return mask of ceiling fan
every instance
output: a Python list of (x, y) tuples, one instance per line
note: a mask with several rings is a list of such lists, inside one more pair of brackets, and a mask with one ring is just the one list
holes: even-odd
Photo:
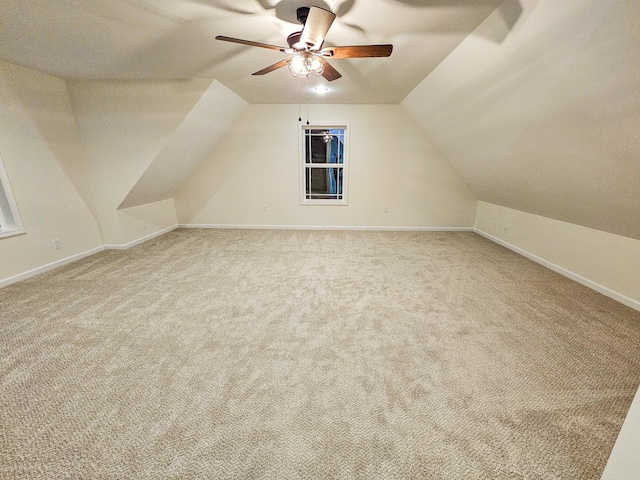
[(295, 76), (321, 75), (328, 81), (336, 80), (342, 76), (336, 69), (327, 62), (326, 58), (332, 58), (336, 59), (349, 58), (386, 57), (390, 56), (393, 48), (392, 44), (374, 45), (342, 46), (323, 47), (325, 37), (336, 16), (333, 12), (317, 7), (301, 7), (297, 9), (297, 19), (304, 26), (301, 31), (290, 34), (287, 38), (288, 48), (257, 42), (224, 36), (215, 36), (217, 40), (270, 49), (293, 55), (295, 56), (282, 60), (252, 74), (255, 75), (263, 75), (288, 65), (290, 73)]

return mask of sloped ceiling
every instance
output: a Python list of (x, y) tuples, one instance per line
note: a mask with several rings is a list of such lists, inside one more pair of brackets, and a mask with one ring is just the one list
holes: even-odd
[(574, 0), (570, 2), (540, 1), (522, 1), (523, 13), (501, 43), (490, 40), (505, 31), (503, 19), (493, 14), (401, 103), (481, 200), (633, 238), (640, 238), (640, 2), (608, 0)]
[[(203, 78), (216, 79), (248, 102), (268, 104), (298, 102), (298, 81), (283, 68), (264, 76), (252, 76), (253, 73), (288, 56), (278, 51), (216, 41), (217, 34), (287, 47), (286, 37), (302, 28), (295, 15), (297, 7), (313, 5), (332, 10), (337, 16), (326, 38), (325, 46), (388, 43), (395, 45), (390, 58), (336, 59), (331, 62), (344, 76), (330, 83), (320, 77), (314, 77), (300, 85), (302, 99), (308, 103), (398, 103), (478, 25), (500, 4), (501, 0), (133, 0), (3, 0), (0, 5), (0, 59), (67, 79), (127, 79), (131, 80)], [(332, 88), (323, 98), (306, 94), (310, 88), (320, 83)]]
[(217, 81), (213, 81), (170, 138), (122, 202), (118, 208), (126, 208), (155, 202), (172, 198), (182, 183), (193, 172), (237, 118), (246, 106), (246, 102)]

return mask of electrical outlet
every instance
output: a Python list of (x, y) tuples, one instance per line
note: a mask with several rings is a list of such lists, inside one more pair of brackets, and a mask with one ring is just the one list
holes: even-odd
[(62, 249), (61, 248), (61, 244), (59, 239), (56, 239), (52, 240), (53, 249), (56, 250)]
[(267, 212), (268, 211), (268, 207), (265, 203), (263, 206), (262, 204), (262, 210), (263, 212)]
[(142, 229), (146, 229), (146, 223), (143, 219), (141, 222), (141, 227)]
[(493, 231), (496, 231), (497, 227), (497, 221), (494, 221), (493, 224)]
[(384, 206), (383, 209), (383, 213), (387, 213), (389, 212), (389, 208), (388, 206)]
[(506, 224), (503, 228), (503, 232), (506, 236), (507, 232), (507, 228)]

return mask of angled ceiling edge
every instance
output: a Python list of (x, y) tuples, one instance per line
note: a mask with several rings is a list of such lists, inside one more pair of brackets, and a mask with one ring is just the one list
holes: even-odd
[(139, 179), (120, 204), (118, 209), (133, 207), (172, 198), (179, 187), (197, 167), (229, 128), (237, 119), (248, 103), (218, 81), (214, 80)]

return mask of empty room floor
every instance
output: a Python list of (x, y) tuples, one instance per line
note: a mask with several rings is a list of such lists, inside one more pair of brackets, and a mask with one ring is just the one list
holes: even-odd
[(640, 380), (640, 313), (597, 293), (470, 232), (440, 232), (178, 229), (126, 251), (106, 251), (0, 290), (0, 477), (25, 479), (76, 478), (205, 478), (528, 479), (532, 478), (599, 479)]

